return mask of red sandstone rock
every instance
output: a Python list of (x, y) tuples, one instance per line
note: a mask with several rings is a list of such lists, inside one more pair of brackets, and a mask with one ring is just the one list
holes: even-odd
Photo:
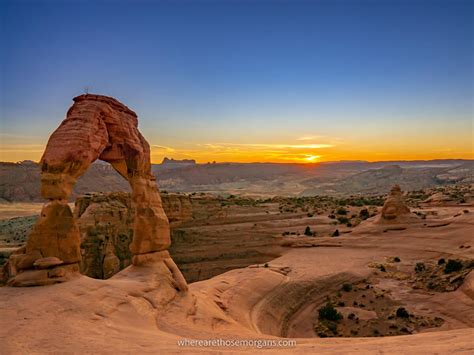
[(190, 197), (187, 195), (183, 195), (171, 193), (167, 193), (161, 196), (163, 205), (163, 207), (170, 222), (170, 223), (177, 222), (177, 223), (187, 221), (193, 219), (193, 209)]
[(26, 255), (30, 255), (34, 253), (39, 253), (42, 258), (49, 257), (57, 257), (66, 264), (78, 263), (80, 260), (80, 237), (79, 230), (70, 208), (66, 201), (60, 200), (56, 200), (45, 204), (42, 210), (39, 218), (32, 230), (26, 245)]
[(401, 216), (410, 214), (410, 209), (406, 206), (401, 189), (399, 185), (395, 185), (391, 190), (390, 194), (386, 200), (382, 209), (381, 217), (386, 220), (392, 220), (396, 219)]
[(64, 263), (63, 261), (56, 257), (47, 257), (45, 258), (38, 259), (34, 262), (34, 266), (38, 268), (39, 269), (45, 269), (60, 265)]
[[(123, 192), (114, 192), (112, 193), (94, 193), (78, 197), (75, 202), (74, 215), (80, 230), (82, 259), (81, 264), (81, 272), (89, 277), (98, 278), (109, 278), (122, 269), (130, 265), (132, 257), (129, 246), (133, 238), (133, 229), (135, 212), (130, 194)], [(165, 213), (169, 220), (173, 222), (172, 226), (192, 219), (193, 211), (190, 196), (172, 193), (163, 193), (161, 197)]]
[[(85, 94), (74, 98), (74, 104), (69, 110), (66, 118), (51, 135), (41, 161), (41, 195), (51, 201), (43, 207), (40, 218), (30, 234), (23, 254), (16, 254), (9, 263), (9, 284), (19, 286), (43, 285), (68, 280), (60, 271), (56, 274), (54, 270), (32, 270), (36, 261), (43, 258), (56, 257), (65, 264), (56, 267), (69, 272), (79, 272), (80, 250), (80, 236), (76, 221), (66, 201), (70, 195), (76, 181), (97, 158), (110, 163), (132, 186), (132, 204), (135, 210), (134, 227), (134, 234), (130, 249), (133, 255), (147, 254), (168, 249), (170, 242), (169, 222), (163, 210), (162, 203), (155, 179), (151, 172), (150, 153), (150, 146), (138, 130), (137, 115), (127, 107), (111, 97)], [(107, 262), (108, 267), (115, 271), (117, 262), (111, 254)], [(71, 265), (67, 270), (63, 267)]]

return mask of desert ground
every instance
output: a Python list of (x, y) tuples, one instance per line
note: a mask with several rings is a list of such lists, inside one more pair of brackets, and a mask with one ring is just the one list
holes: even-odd
[[(471, 199), (472, 187), (463, 186), (439, 191), (434, 190), (405, 194), (412, 214), (395, 223), (380, 223), (380, 208), (376, 199), (371, 207), (347, 201), (345, 215), (340, 215), (340, 200), (324, 199), (279, 199), (256, 201), (234, 197), (212, 202), (206, 197), (197, 204), (212, 205), (211, 209), (198, 208), (194, 218), (177, 224), (172, 230), (173, 242), (171, 253), (190, 284), (188, 292), (180, 292), (156, 276), (160, 272), (152, 267), (128, 266), (107, 280), (95, 279), (83, 275), (69, 282), (49, 286), (22, 288), (0, 287), (1, 327), (0, 338), (4, 353), (33, 352), (101, 352), (105, 353), (246, 352), (259, 348), (263, 351), (337, 353), (398, 353), (402, 350), (411, 353), (472, 353), (474, 348), (474, 277), (470, 271), (473, 266), (474, 205)], [(202, 339), (297, 341), (295, 343), (246, 343), (240, 346), (192, 346), (191, 339)], [(15, 203), (2, 207), (8, 217), (14, 215)]]

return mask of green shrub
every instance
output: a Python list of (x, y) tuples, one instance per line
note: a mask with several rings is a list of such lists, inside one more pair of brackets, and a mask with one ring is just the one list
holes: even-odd
[(344, 283), (342, 287), (342, 290), (346, 292), (350, 292), (352, 289), (352, 284), (348, 283)]
[(359, 213), (359, 217), (363, 220), (368, 219), (370, 215), (368, 209), (364, 208), (365, 209), (361, 209)]
[(446, 273), (446, 274), (461, 270), (463, 266), (462, 262), (458, 260), (449, 259), (445, 266), (444, 273)]
[(338, 321), (342, 319), (342, 314), (335, 309), (332, 303), (329, 302), (324, 306), (318, 309), (319, 316), (319, 320)]
[(416, 263), (414, 270), (418, 273), (424, 271), (426, 268), (424, 263), (420, 262)]
[(407, 310), (403, 307), (399, 307), (396, 311), (396, 316), (400, 318), (409, 318), (409, 314)]
[(307, 226), (304, 232), (305, 235), (308, 236), (313, 236), (313, 234), (309, 226)]
[(345, 208), (341, 207), (342, 208), (338, 208), (336, 212), (339, 215), (345, 215), (347, 214), (347, 210)]
[(338, 217), (337, 219), (339, 223), (343, 224), (347, 224), (349, 221), (350, 220), (346, 217), (340, 216), (342, 217)]

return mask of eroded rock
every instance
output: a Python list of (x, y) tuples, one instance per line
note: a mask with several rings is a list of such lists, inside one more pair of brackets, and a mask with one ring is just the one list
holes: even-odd
[[(133, 239), (133, 229), (135, 210), (130, 194), (122, 192), (98, 193), (89, 194), (79, 197), (75, 203), (74, 214), (80, 230), (82, 259), (81, 264), (81, 273), (94, 278), (109, 278), (119, 271), (131, 264), (132, 256), (129, 246)], [(166, 216), (176, 225), (182, 222), (192, 219), (192, 208), (189, 195), (166, 193), (161, 196)]]
[[(82, 175), (95, 160), (100, 159), (109, 163), (128, 181), (132, 189), (132, 204), (134, 208), (134, 217), (133, 238), (129, 248), (133, 255), (147, 254), (167, 250), (170, 244), (169, 222), (164, 212), (159, 192), (151, 169), (149, 144), (138, 130), (138, 122), (137, 115), (125, 105), (110, 97), (86, 94), (74, 98), (74, 105), (68, 110), (66, 118), (51, 135), (41, 160), (41, 196), (49, 201), (43, 208), (39, 219), (35, 225), (22, 252), (11, 256), (7, 270), (10, 285), (23, 286), (44, 285), (67, 280), (70, 273), (79, 273), (80, 251), (80, 235), (76, 220), (67, 202), (77, 178)], [(58, 258), (63, 264), (49, 270), (34, 270), (37, 260), (50, 257)], [(113, 256), (109, 249), (105, 248), (107, 257), (106, 265), (114, 271), (117, 267), (117, 261)], [(65, 276), (61, 270), (67, 270)]]
[(395, 185), (392, 189), (382, 208), (381, 217), (386, 220), (394, 220), (402, 216), (410, 214), (410, 210), (405, 203), (401, 189), (399, 185)]

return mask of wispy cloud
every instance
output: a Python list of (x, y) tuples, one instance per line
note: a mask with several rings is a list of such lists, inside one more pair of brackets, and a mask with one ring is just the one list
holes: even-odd
[(1, 145), (0, 146), (0, 152), (5, 153), (39, 153), (43, 152), (45, 147), (44, 145), (34, 144), (3, 144)]
[(316, 135), (312, 135), (310, 136), (303, 136), (296, 139), (296, 140), (301, 141), (307, 141), (320, 139), (325, 137), (324, 136)]
[(174, 148), (164, 146), (156, 145), (151, 145), (152, 150), (157, 151), (172, 153), (176, 151)]
[(276, 149), (280, 150), (289, 149), (319, 149), (330, 148), (334, 146), (331, 144), (318, 144), (314, 143), (310, 144), (271, 144), (249, 143), (217, 143), (213, 144), (206, 144), (208, 147), (221, 148), (229, 146), (232, 147), (241, 147), (261, 149)]
[(24, 135), (14, 134), (4, 133), (0, 133), (0, 138), (5, 138), (22, 139), (37, 138), (41, 138), (40, 136)]

